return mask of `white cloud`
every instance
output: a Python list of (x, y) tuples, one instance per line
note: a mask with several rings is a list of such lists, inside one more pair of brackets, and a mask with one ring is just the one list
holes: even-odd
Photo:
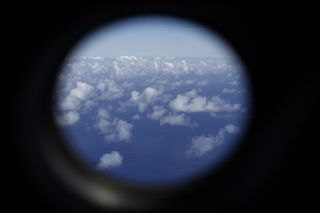
[(238, 133), (240, 131), (240, 127), (237, 126), (232, 124), (229, 124), (225, 126), (225, 130), (226, 132), (231, 134)]
[(172, 89), (176, 89), (175, 88), (187, 85), (197, 84), (198, 86), (202, 86), (206, 85), (206, 81), (204, 81), (196, 82), (196, 81), (192, 79), (188, 79), (186, 80), (178, 80), (172, 83), (171, 86)]
[(177, 80), (179, 81), (176, 81), (171, 84), (171, 88), (174, 89), (183, 85), (183, 81), (181, 80)]
[(153, 112), (149, 114), (147, 114), (147, 117), (153, 120), (160, 120), (164, 115), (167, 111), (163, 106), (154, 106), (153, 108)]
[(164, 62), (165, 65), (169, 68), (173, 69), (175, 67), (173, 63), (168, 62)]
[(136, 114), (132, 116), (132, 119), (134, 120), (138, 120), (142, 117), (138, 114)]
[(187, 62), (185, 60), (181, 60), (181, 62), (179, 64), (183, 71), (188, 71), (189, 69)]
[(206, 80), (201, 81), (197, 82), (197, 85), (202, 86), (204, 86), (208, 84), (208, 81)]
[[(93, 63), (93, 65), (91, 67), (92, 72), (94, 73), (101, 72), (103, 70), (104, 66), (100, 63)], [(101, 61), (101, 58), (100, 59)]]
[(57, 118), (57, 121), (59, 125), (64, 126), (72, 125), (79, 121), (80, 120), (80, 116), (79, 113), (78, 113), (74, 111), (69, 111), (65, 113), (62, 116)]
[(105, 83), (103, 82), (99, 82), (96, 87), (98, 90), (103, 91), (105, 90)]
[(191, 125), (189, 119), (184, 115), (186, 114), (178, 114), (170, 113), (160, 119), (160, 125), (168, 124), (172, 126), (176, 125), (189, 126)]
[(133, 88), (134, 84), (133, 82), (125, 81), (121, 83), (121, 87), (126, 89), (130, 89)]
[(117, 61), (113, 61), (113, 68), (118, 75), (119, 72), (120, 74), (122, 70), (121, 69)]
[(210, 112), (231, 112), (241, 110), (241, 104), (235, 103), (237, 104), (232, 104), (226, 101), (218, 96), (215, 96), (211, 98), (211, 99), (208, 103), (208, 108)]
[(97, 100), (111, 100), (119, 98), (121, 98), (123, 95), (124, 90), (118, 85), (116, 81), (109, 79), (105, 79), (104, 82), (99, 82), (97, 86), (96, 86), (97, 88), (100, 92), (101, 93), (99, 97), (97, 97)]
[(208, 64), (206, 62), (202, 61), (200, 61), (200, 65), (207, 66)]
[(194, 83), (194, 80), (188, 79), (189, 80), (185, 80), (185, 84), (189, 85)]
[(93, 90), (93, 87), (90, 85), (84, 82), (77, 82), (77, 84), (76, 88), (75, 88), (70, 91), (70, 95), (73, 97), (80, 99), (78, 100), (83, 100), (87, 99), (90, 94)]
[(116, 127), (115, 131), (110, 135), (106, 135), (106, 138), (110, 140), (120, 141), (122, 140), (126, 140), (126, 141), (130, 139), (132, 135), (131, 132), (133, 125), (123, 120), (118, 119), (120, 120), (115, 119)]
[(91, 100), (87, 100), (84, 104), (84, 109), (85, 111), (89, 111), (91, 109), (95, 106), (97, 105), (97, 103)]
[(111, 117), (109, 112), (111, 109), (112, 108), (105, 109), (99, 108), (98, 111), (98, 118), (103, 119), (110, 119), (110, 117)]
[[(191, 72), (197, 75), (210, 74), (216, 74), (223, 73), (230, 69), (239, 70), (232, 61), (227, 62), (219, 60), (203, 59), (200, 61), (195, 61), (185, 58), (185, 59), (161, 57), (148, 58), (131, 56), (122, 56), (111, 58), (99, 57), (101, 58), (82, 56), (80, 57), (70, 57), (71, 60), (66, 62), (67, 66), (65, 68), (68, 74), (64, 73), (62, 74), (67, 77), (73, 76), (71, 80), (67, 79), (67, 81), (75, 81), (83, 79), (89, 80), (94, 78), (107, 77), (110, 79), (123, 79), (132, 80), (132, 77), (141, 76), (148, 76), (152, 73), (161, 75), (165, 73), (166, 75), (180, 76)], [(89, 82), (94, 86), (98, 82)], [(88, 70), (92, 70), (89, 74), (92, 76), (88, 75)], [(236, 74), (236, 71), (232, 72)], [(198, 83), (195, 80), (194, 83)]]
[(151, 87), (148, 87), (144, 89), (142, 93), (139, 92), (135, 90), (131, 92), (131, 96), (129, 102), (135, 104), (133, 105), (137, 105), (138, 107), (139, 112), (144, 112), (148, 106), (149, 104), (153, 103), (156, 99), (161, 93), (161, 92)]
[(199, 157), (203, 156), (212, 150), (216, 147), (224, 143), (225, 135), (227, 134), (231, 134), (238, 133), (240, 129), (237, 125), (229, 124), (222, 128), (221, 128), (216, 136), (210, 135), (212, 134), (197, 136), (192, 138), (191, 145), (187, 151), (186, 150), (186, 155), (189, 157)]
[(133, 126), (133, 125), (129, 123), (128, 122), (117, 118), (111, 119), (111, 117), (108, 111), (103, 109), (99, 109), (98, 114), (98, 120), (96, 124), (96, 128), (98, 128), (105, 137), (106, 141), (129, 141), (132, 135), (131, 130), (132, 132)]
[(99, 162), (97, 166), (98, 169), (101, 170), (113, 167), (117, 167), (121, 166), (123, 162), (123, 158), (120, 153), (116, 151), (112, 151), (111, 153), (106, 153), (101, 156), (99, 160)]
[(190, 122), (189, 118), (186, 117), (185, 114), (169, 113), (167, 113), (167, 110), (162, 106), (154, 106), (153, 108), (153, 112), (148, 114), (147, 113), (147, 118), (154, 120), (159, 120), (161, 126), (167, 124), (174, 126), (175, 125), (191, 126)]
[(240, 104), (231, 104), (229, 103), (217, 96), (212, 97), (211, 101), (206, 99), (208, 98), (201, 96), (197, 95), (197, 91), (196, 90), (192, 90), (188, 92), (187, 92), (183, 95), (177, 95), (176, 98), (171, 101), (170, 100), (169, 107), (173, 110), (179, 112), (189, 112), (187, 113), (196, 112), (209, 112), (213, 113), (218, 112), (230, 112), (240, 110), (241, 106)]
[(154, 63), (154, 67), (157, 71), (159, 69), (159, 65), (158, 62), (155, 61)]
[(116, 58), (121, 61), (131, 60), (135, 60), (139, 59), (135, 56), (120, 56)]
[(131, 92), (131, 96), (130, 100), (133, 102), (138, 102), (140, 99), (140, 93), (139, 92), (134, 90), (134, 91)]
[(208, 152), (212, 150), (217, 144), (215, 140), (215, 137), (211, 135), (207, 135), (209, 136), (200, 136), (192, 138), (192, 142), (191, 146), (187, 152), (187, 156), (195, 156), (199, 157), (204, 155)]
[(222, 93), (228, 94), (232, 94), (237, 92), (237, 90), (235, 89), (224, 88), (222, 91)]
[(61, 109), (64, 110), (75, 110), (79, 108), (81, 102), (87, 99), (92, 95), (94, 88), (90, 85), (84, 82), (78, 81), (75, 88), (73, 88), (64, 100), (60, 105)]
[(75, 110), (79, 108), (80, 107), (80, 103), (81, 103), (79, 99), (76, 98), (71, 96), (72, 95), (68, 95), (60, 105), (61, 109), (64, 110)]
[(235, 80), (233, 82), (232, 80), (229, 84), (233, 86), (235, 86), (239, 85), (239, 82)]
[(148, 87), (144, 89), (143, 93), (143, 97), (145, 97), (146, 101), (149, 102), (153, 101), (154, 98), (159, 94), (157, 90), (151, 87)]

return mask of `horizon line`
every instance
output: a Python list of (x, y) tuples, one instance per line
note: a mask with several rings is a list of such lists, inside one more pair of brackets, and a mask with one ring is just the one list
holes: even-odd
[(129, 55), (120, 55), (110, 56), (106, 56), (94, 55), (96, 56), (90, 55), (71, 55), (73, 56), (68, 56), (65, 58), (78, 57), (84, 57), (107, 58), (124, 57), (149, 57), (158, 58), (156, 57), (163, 58), (180, 58), (178, 57), (185, 58), (229, 58), (231, 57), (223, 56), (155, 56), (147, 56)]

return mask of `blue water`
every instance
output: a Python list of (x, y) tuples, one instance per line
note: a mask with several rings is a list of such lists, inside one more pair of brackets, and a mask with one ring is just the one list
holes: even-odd
[[(77, 158), (91, 168), (95, 168), (101, 156), (112, 151), (118, 151), (123, 157), (123, 163), (120, 167), (108, 168), (100, 173), (129, 182), (144, 184), (170, 184), (183, 181), (216, 168), (226, 159), (230, 156), (238, 144), (242, 134), (232, 135), (226, 134), (224, 144), (215, 148), (205, 155), (201, 157), (186, 157), (186, 151), (190, 146), (193, 137), (203, 135), (216, 135), (221, 128), (230, 123), (245, 128), (246, 119), (248, 115), (241, 112), (226, 113), (222, 113), (215, 117), (211, 117), (208, 112), (190, 113), (186, 113), (192, 122), (196, 122), (198, 126), (180, 126), (160, 125), (159, 121), (146, 118), (145, 114), (140, 114), (141, 120), (130, 120), (134, 114), (138, 113), (137, 108), (130, 108), (125, 112), (112, 111), (112, 116), (128, 121), (134, 125), (132, 132), (132, 138), (127, 142), (108, 142), (104, 137), (94, 126), (98, 107), (106, 108), (111, 105), (116, 110), (119, 106), (119, 102), (127, 100), (130, 96), (129, 90), (122, 98), (111, 101), (101, 101), (98, 106), (87, 113), (81, 116), (81, 121), (72, 126), (63, 127), (63, 134), (67, 138), (69, 149), (76, 153)], [(200, 90), (198, 95), (209, 97), (217, 95), (233, 103), (241, 103), (244, 107), (248, 104), (246, 93), (234, 94), (221, 94), (222, 89), (226, 87), (226, 77), (216, 76), (202, 76), (203, 79), (196, 79), (199, 81), (204, 79), (209, 81), (208, 86), (197, 87), (193, 85), (185, 85), (169, 92), (174, 98), (177, 94), (181, 94), (195, 88)], [(135, 89), (139, 91), (146, 87), (147, 83), (140, 78)], [(151, 112), (151, 105), (148, 112)]]

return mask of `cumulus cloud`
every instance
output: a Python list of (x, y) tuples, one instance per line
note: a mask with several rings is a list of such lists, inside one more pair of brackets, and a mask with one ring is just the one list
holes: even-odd
[(165, 65), (169, 68), (173, 69), (175, 67), (173, 63), (168, 62), (164, 62)]
[(148, 88), (145, 88), (143, 92), (143, 96), (147, 102), (150, 102), (159, 94), (157, 90), (151, 87), (146, 87)]
[(185, 60), (181, 60), (179, 64), (179, 65), (182, 69), (184, 71), (188, 71), (189, 69), (187, 62)]
[(132, 60), (137, 60), (139, 59), (135, 56), (119, 56), (118, 55), (117, 60), (121, 61)]
[(98, 120), (96, 124), (96, 126), (101, 132), (105, 137), (107, 141), (129, 141), (132, 135), (131, 131), (132, 131), (133, 127), (134, 126), (126, 121), (125, 121), (118, 118), (114, 118), (112, 119), (108, 111), (103, 109), (99, 109), (98, 114)]
[[(113, 80), (118, 79), (132, 79), (132, 77), (141, 76), (149, 76), (151, 73), (163, 75), (162, 74), (178, 76), (190, 73), (193, 73), (197, 75), (210, 74), (217, 74), (226, 72), (226, 70), (238, 70), (233, 61), (214, 60), (210, 59), (192, 60), (185, 58), (184, 59), (171, 57), (157, 57), (149, 58), (130, 56), (123, 56), (108, 58), (82, 56), (80, 57), (71, 57), (67, 64), (66, 69), (73, 79), (68, 81), (87, 79), (88, 75), (88, 70), (92, 70), (89, 74), (99, 78), (100, 76), (108, 77)], [(92, 82), (91, 81), (92, 85), (98, 82)]]
[(206, 80), (201, 81), (197, 82), (197, 85), (200, 86), (204, 86), (208, 84), (208, 81)]
[(233, 124), (229, 124), (227, 125), (226, 125), (224, 129), (225, 129), (226, 132), (231, 134), (238, 133), (240, 131), (240, 127), (237, 126)]
[(153, 120), (159, 120), (166, 114), (167, 110), (162, 106), (154, 106), (153, 108), (153, 112), (148, 114), (147, 113), (147, 117)]
[(73, 97), (80, 99), (78, 100), (83, 100), (87, 99), (87, 98), (93, 90), (93, 87), (90, 85), (84, 82), (77, 82), (77, 84), (76, 88), (75, 88), (70, 91), (70, 95)]
[(222, 91), (222, 93), (228, 94), (232, 94), (237, 92), (237, 90), (235, 89), (224, 88)]
[(86, 112), (90, 110), (95, 106), (98, 104), (92, 100), (87, 100), (86, 102), (85, 100), (84, 107), (84, 111)]
[(133, 82), (131, 82), (125, 81), (121, 83), (121, 87), (126, 89), (130, 89), (133, 88), (134, 84)]
[(216, 147), (222, 145), (224, 142), (226, 133), (227, 134), (231, 134), (238, 133), (239, 131), (239, 127), (235, 125), (231, 124), (229, 124), (222, 128), (221, 128), (216, 136), (210, 135), (212, 134), (197, 136), (192, 138), (191, 144), (189, 148), (186, 152), (187, 157), (200, 157), (205, 155)]
[[(103, 64), (99, 63), (93, 63), (93, 65), (91, 67), (92, 72), (95, 73), (101, 72), (104, 68)], [(100, 60), (103, 58), (98, 59)]]
[(180, 114), (170, 113), (160, 119), (160, 125), (168, 124), (172, 126), (177, 125), (187, 126), (191, 126), (191, 122), (190, 124), (189, 118), (186, 117), (185, 114)]
[(114, 132), (110, 135), (106, 135), (106, 138), (109, 140), (119, 141), (123, 140), (128, 141), (131, 137), (132, 136), (131, 131), (133, 129), (133, 125), (123, 120), (117, 119), (115, 119), (114, 122), (113, 122), (116, 128)]
[(118, 167), (122, 165), (123, 161), (123, 157), (122, 156), (119, 152), (115, 151), (111, 151), (113, 152), (103, 154), (100, 158), (97, 167), (100, 170), (106, 169), (114, 167)]
[(229, 84), (233, 86), (235, 86), (239, 85), (239, 82), (235, 80), (233, 82), (232, 80)]
[(194, 83), (194, 80), (190, 79), (186, 80), (185, 79), (185, 84), (189, 85)]
[(154, 120), (159, 120), (161, 126), (167, 124), (171, 125), (172, 126), (177, 125), (190, 126), (191, 124), (189, 119), (185, 114), (169, 113), (168, 112), (163, 106), (154, 106), (153, 108), (153, 112), (148, 114), (147, 113), (147, 118)]
[(116, 81), (110, 79), (106, 79), (103, 81), (98, 83), (96, 87), (100, 92), (100, 96), (96, 98), (98, 99), (96, 100), (111, 100), (119, 98), (121, 98), (123, 95), (124, 90), (118, 85)]
[(154, 67), (157, 71), (159, 69), (159, 65), (157, 61), (155, 61), (154, 63)]
[(62, 110), (74, 110), (78, 109), (81, 102), (87, 99), (92, 95), (94, 88), (90, 85), (84, 82), (79, 81), (76, 83), (76, 87), (72, 89), (60, 106)]
[(131, 103), (138, 106), (139, 113), (140, 112), (144, 112), (148, 106), (149, 104), (153, 103), (156, 99), (161, 93), (161, 92), (151, 87), (146, 87), (141, 94), (140, 92), (139, 92), (135, 90), (131, 92), (131, 96), (129, 102), (130, 103)]
[(113, 68), (116, 73), (120, 73), (122, 71), (117, 61), (113, 61)]
[(171, 88), (173, 89), (177, 89), (176, 88), (184, 85), (182, 80), (177, 80), (179, 81), (176, 81), (171, 84)]
[(132, 116), (132, 119), (134, 120), (138, 120), (142, 117), (138, 114), (136, 114)]
[(215, 137), (211, 135), (206, 136), (202, 135), (203, 136), (199, 136), (192, 138), (192, 143), (190, 147), (187, 151), (187, 156), (195, 156), (200, 157), (204, 155), (208, 152), (212, 150), (214, 147), (218, 145), (217, 141)]
[(57, 120), (59, 125), (64, 126), (72, 125), (79, 121), (80, 120), (80, 116), (79, 113), (78, 113), (74, 111), (69, 111), (65, 113), (60, 117), (59, 116)]
[(212, 97), (211, 100), (207, 100), (207, 98), (203, 96), (198, 95), (196, 90), (192, 90), (188, 92), (187, 92), (183, 95), (177, 95), (176, 98), (171, 101), (170, 100), (169, 107), (174, 111), (181, 112), (185, 112), (189, 113), (194, 112), (230, 112), (240, 110), (241, 106), (240, 104), (231, 104), (217, 96)]
[(61, 109), (64, 110), (75, 110), (79, 108), (80, 106), (81, 101), (78, 99), (70, 95), (68, 95), (60, 105)]

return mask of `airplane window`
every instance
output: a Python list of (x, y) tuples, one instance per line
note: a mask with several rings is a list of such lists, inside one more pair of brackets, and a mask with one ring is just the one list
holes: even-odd
[(65, 140), (66, 146), (79, 162), (103, 176), (131, 184), (154, 185), (166, 185), (183, 183), (217, 170), (229, 159), (240, 144), (247, 127), (250, 116), (250, 86), (244, 65), (231, 45), (217, 33), (199, 24), (182, 19), (162, 16), (142, 16), (118, 21), (110, 25), (103, 26), (84, 37), (67, 56), (57, 79), (54, 96), (55, 102), (53, 111), (58, 129)]

